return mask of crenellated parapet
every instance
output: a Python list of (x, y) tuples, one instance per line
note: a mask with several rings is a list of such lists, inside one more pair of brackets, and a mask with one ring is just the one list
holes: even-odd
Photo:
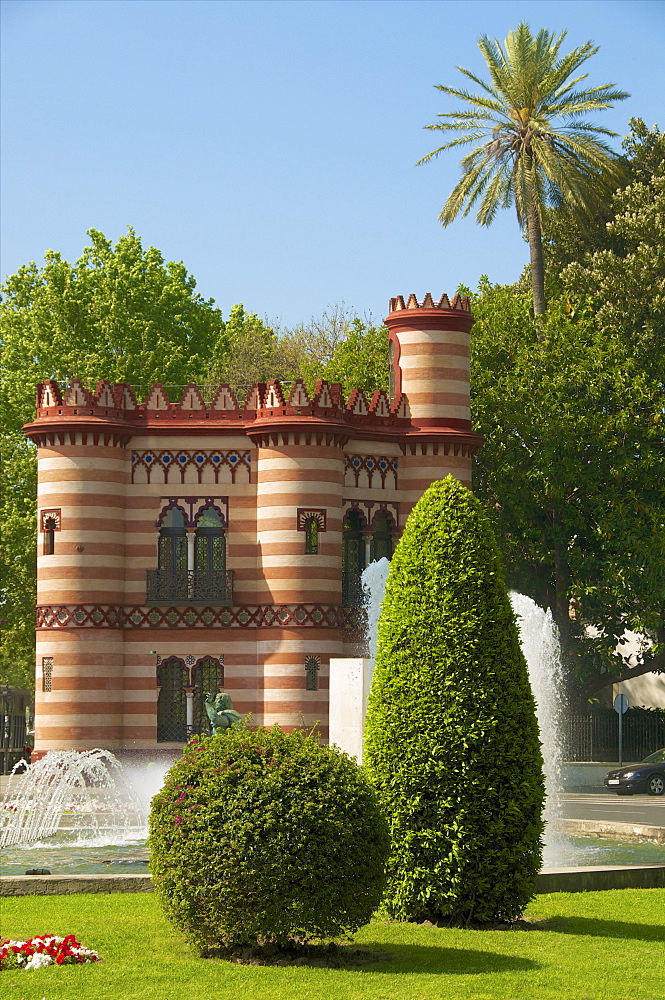
[(124, 431), (130, 435), (149, 429), (158, 431), (166, 425), (170, 433), (182, 424), (197, 423), (217, 432), (226, 428), (245, 433), (262, 429), (266, 423), (301, 423), (305, 420), (335, 424), (356, 431), (406, 430), (409, 424), (408, 403), (403, 394), (391, 401), (384, 391), (376, 391), (371, 396), (354, 389), (346, 399), (340, 384), (317, 381), (314, 391), (310, 393), (301, 379), (287, 386), (275, 381), (253, 384), (241, 402), (228, 384), (202, 389), (193, 384), (183, 386), (179, 400), (172, 402), (164, 385), (158, 383), (152, 384), (141, 403), (130, 384), (100, 381), (94, 391), (85, 387), (79, 379), (73, 379), (67, 384), (61, 385), (51, 379), (37, 387), (36, 420), (25, 427), (26, 434), (35, 439), (42, 437), (51, 428), (76, 427), (77, 431), (104, 432), (104, 425), (118, 434)]
[(421, 303), (413, 293), (407, 298), (406, 304), (403, 296), (400, 295), (390, 299), (390, 313), (408, 310), (426, 310), (430, 309), (460, 311), (470, 313), (471, 309), (468, 297), (456, 294), (451, 302), (447, 294), (443, 293), (438, 302), (434, 302), (432, 295), (428, 292)]

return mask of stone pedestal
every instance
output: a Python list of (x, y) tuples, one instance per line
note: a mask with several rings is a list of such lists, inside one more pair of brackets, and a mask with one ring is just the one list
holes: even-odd
[(330, 658), (329, 725), (329, 741), (354, 758), (362, 764), (364, 722), (367, 708), (367, 700), (372, 679), (373, 661), (365, 658)]

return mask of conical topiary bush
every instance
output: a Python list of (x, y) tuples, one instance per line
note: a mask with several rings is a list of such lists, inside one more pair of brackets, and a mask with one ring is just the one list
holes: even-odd
[(377, 659), (367, 714), (364, 761), (389, 820), (392, 841), (385, 905), (392, 916), (402, 919), (475, 923), (517, 919), (532, 895), (534, 878), (540, 867), (544, 781), (535, 706), (491, 527), (474, 495), (453, 477), (432, 484), (412, 511), (392, 561), (378, 629)]

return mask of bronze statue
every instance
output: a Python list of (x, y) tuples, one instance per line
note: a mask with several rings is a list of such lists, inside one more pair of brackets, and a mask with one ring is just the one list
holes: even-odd
[(222, 692), (216, 695), (212, 693), (206, 693), (205, 706), (206, 712), (210, 721), (214, 735), (222, 734), (229, 729), (235, 726), (242, 726), (242, 716), (232, 708), (231, 696)]

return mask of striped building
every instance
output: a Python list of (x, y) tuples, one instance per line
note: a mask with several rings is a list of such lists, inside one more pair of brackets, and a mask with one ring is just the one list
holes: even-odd
[(177, 750), (191, 732), (206, 731), (204, 692), (225, 689), (239, 713), (252, 713), (253, 723), (291, 727), (318, 723), (326, 734), (329, 659), (358, 653), (360, 574), (369, 561), (390, 555), (410, 510), (430, 483), (451, 473), (470, 487), (472, 457), (482, 441), (471, 432), (469, 405), (469, 332), (473, 321), (466, 298), (434, 302), (429, 294), (423, 300), (396, 298), (390, 303), (391, 390), (368, 399), (358, 390), (345, 399), (338, 385), (320, 382), (311, 396), (300, 381), (286, 389), (276, 382), (253, 386), (243, 403), (224, 385), (205, 401), (195, 385), (186, 386), (178, 403), (171, 403), (159, 384), (139, 404), (129, 385), (100, 382), (94, 394), (76, 380), (63, 387), (51, 381), (38, 387), (37, 418), (23, 430), (39, 447), (38, 503), (39, 519), (35, 754), (58, 748), (87, 749), (96, 746), (131, 753)]

